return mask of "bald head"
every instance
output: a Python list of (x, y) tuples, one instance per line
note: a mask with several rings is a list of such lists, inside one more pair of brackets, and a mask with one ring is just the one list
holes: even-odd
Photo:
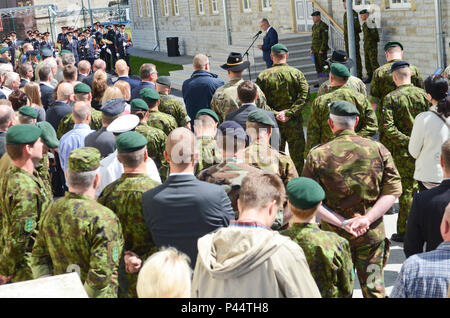
[(94, 72), (98, 70), (102, 70), (105, 71), (106, 69), (106, 65), (105, 61), (102, 60), (102, 59), (98, 59), (94, 61), (93, 66), (93, 70)]
[(184, 167), (191, 165), (193, 166), (195, 162), (197, 154), (196, 140), (194, 134), (189, 130), (185, 128), (177, 128), (170, 133), (167, 138), (166, 143), (166, 148), (165, 153), (166, 159), (168, 159), (171, 165), (171, 172), (173, 166), (177, 166)]
[(90, 105), (85, 102), (81, 101), (75, 103), (72, 109), (72, 113), (74, 117), (74, 120), (76, 124), (83, 123), (85, 123), (89, 124), (90, 121), (91, 109)]
[(129, 71), (129, 68), (125, 60), (121, 59), (117, 61), (115, 65), (115, 69), (116, 73), (120, 76), (128, 75)]
[(198, 54), (194, 56), (193, 63), (194, 70), (208, 70), (209, 68), (209, 60), (207, 56), (203, 54)]
[(441, 227), (440, 229), (442, 237), (444, 241), (449, 242), (450, 240), (450, 203), (449, 203), (446, 208), (441, 222)]
[(57, 99), (61, 101), (64, 101), (69, 103), (73, 98), (74, 91), (73, 89), (73, 85), (70, 83), (64, 82), (60, 84), (57, 91)]

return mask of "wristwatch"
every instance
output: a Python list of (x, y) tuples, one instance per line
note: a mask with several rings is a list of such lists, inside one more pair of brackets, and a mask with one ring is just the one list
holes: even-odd
[(341, 225), (341, 228), (344, 229), (345, 229), (346, 225), (348, 224), (349, 220), (344, 220)]

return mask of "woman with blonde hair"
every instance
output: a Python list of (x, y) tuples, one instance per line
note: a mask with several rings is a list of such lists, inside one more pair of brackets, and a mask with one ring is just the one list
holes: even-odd
[(101, 108), (103, 96), (108, 87), (107, 78), (107, 73), (101, 70), (97, 70), (94, 74), (92, 85), (92, 99), (91, 106), (96, 109), (98, 110)]
[(124, 114), (129, 114), (131, 110), (130, 102), (131, 96), (131, 87), (129, 83), (125, 81), (121, 80), (118, 80), (114, 85), (114, 87), (116, 87), (120, 89), (123, 95), (123, 97), (127, 102), (125, 107)]
[(44, 121), (46, 120), (46, 113), (44, 108), (43, 107), (41, 100), (40, 85), (35, 82), (28, 82), (23, 88), (23, 90), (27, 97), (28, 97), (30, 106), (34, 108), (37, 112), (38, 113), (37, 122)]

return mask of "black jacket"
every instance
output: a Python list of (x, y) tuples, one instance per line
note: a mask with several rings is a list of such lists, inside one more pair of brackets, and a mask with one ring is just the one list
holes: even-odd
[(41, 83), (40, 82), (41, 101), (43, 106), (45, 110), (48, 110), (49, 106), (53, 103), (53, 93), (54, 89), (53, 89), (48, 86)]
[(234, 215), (230, 200), (222, 187), (198, 180), (194, 175), (175, 175), (168, 178), (163, 184), (144, 193), (142, 201), (143, 205), (143, 212), (146, 224), (152, 236), (155, 245), (159, 248), (163, 246), (172, 246), (185, 253), (190, 257), (192, 267), (194, 269), (198, 251), (197, 246), (197, 239), (222, 227), (228, 226), (231, 220), (234, 220)]
[(57, 132), (58, 128), (58, 127), (61, 120), (67, 114), (72, 112), (72, 107), (68, 104), (64, 102), (60, 101), (56, 101), (55, 105), (50, 106), (46, 112), (46, 121), (50, 123)]
[(420, 192), (414, 195), (413, 201), (408, 218), (407, 227), (404, 240), (404, 252), (406, 257), (423, 252), (424, 245), (426, 242), (426, 252), (431, 251), (436, 249), (439, 244), (443, 241), (440, 230), (441, 221), (446, 207), (450, 201), (450, 178), (443, 181), (440, 185), (434, 188)]

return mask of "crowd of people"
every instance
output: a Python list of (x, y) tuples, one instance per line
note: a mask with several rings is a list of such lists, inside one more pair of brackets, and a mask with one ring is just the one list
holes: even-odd
[[(5, 47), (0, 52), (0, 285), (77, 271), (89, 297), (352, 297), (356, 272), (364, 297), (386, 297), (383, 270), (388, 260), (391, 241), (385, 236), (383, 217), (399, 199), (397, 233), (390, 240), (404, 242), (406, 259), (390, 297), (446, 297), (450, 280), (449, 244), (450, 240), (450, 101), (446, 76), (432, 75), (423, 80), (416, 67), (403, 60), (403, 44), (389, 41), (384, 47), (387, 63), (374, 71), (369, 94), (358, 85), (352, 85), (350, 71), (353, 66), (345, 51), (335, 51), (327, 62), (331, 73), (313, 101), (305, 139), (303, 113), (311, 94), (304, 73), (288, 64), (289, 49), (280, 42), (270, 47), (271, 65), (259, 74), (255, 83), (241, 77), (250, 64), (233, 51), (222, 66), (231, 80), (226, 84), (210, 71), (209, 58), (199, 53), (193, 59), (194, 73), (182, 85), (182, 99), (171, 96), (171, 77), (159, 76), (155, 64), (141, 64), (138, 78), (132, 76), (126, 59), (114, 60), (114, 72), (108, 73), (106, 60), (75, 50), (72, 29), (60, 38), (68, 50), (39, 46), (39, 54), (28, 54), (25, 61)], [(102, 24), (94, 27), (102, 34)], [(87, 32), (86, 40), (96, 40)]]

